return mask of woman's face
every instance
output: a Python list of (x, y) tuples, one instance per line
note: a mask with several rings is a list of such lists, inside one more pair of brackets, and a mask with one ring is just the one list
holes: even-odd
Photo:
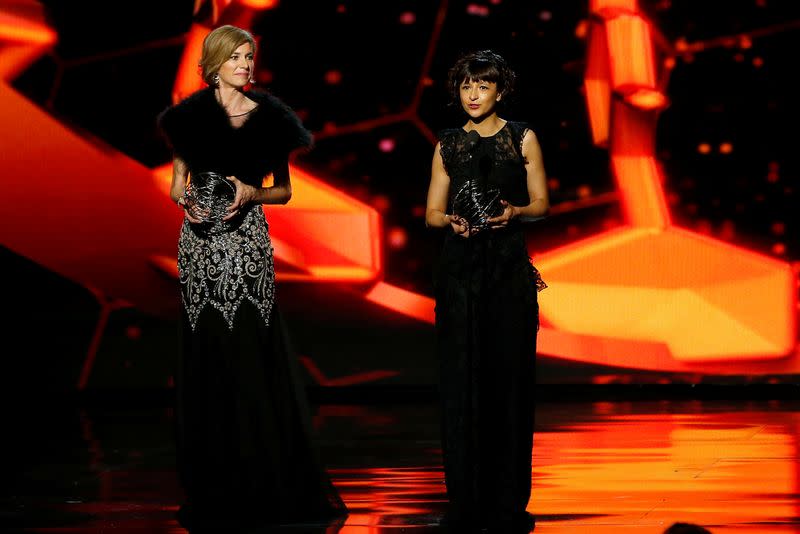
[(465, 111), (471, 118), (475, 119), (486, 116), (492, 113), (497, 103), (501, 99), (501, 95), (497, 90), (497, 86), (496, 82), (474, 81), (465, 78), (460, 87), (460, 95), (462, 106)]
[(247, 42), (238, 47), (222, 65), (218, 71), (220, 87), (228, 87), (241, 88), (248, 84), (252, 76), (254, 65), (254, 56), (251, 44)]

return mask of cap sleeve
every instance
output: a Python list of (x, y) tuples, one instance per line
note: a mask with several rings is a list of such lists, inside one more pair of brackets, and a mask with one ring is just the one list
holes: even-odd
[(523, 157), (523, 140), (528, 131), (533, 131), (529, 124), (525, 122), (510, 122), (512, 137), (514, 143), (515, 149), (518, 153), (520, 157)]
[(438, 135), (440, 146), (440, 151), (445, 168), (447, 168), (452, 160), (453, 155), (455, 151), (456, 139), (456, 130), (452, 129), (447, 129), (439, 132)]

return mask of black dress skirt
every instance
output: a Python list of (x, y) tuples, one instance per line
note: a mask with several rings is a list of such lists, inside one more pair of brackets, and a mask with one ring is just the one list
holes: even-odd
[(303, 382), (275, 301), (273, 253), (262, 206), (250, 207), (237, 231), (207, 236), (185, 221), (179, 243), (179, 269), (183, 304), (181, 357), (177, 376), (178, 470), (188, 500), (179, 517), (189, 526), (201, 530), (205, 528), (234, 528), (301, 521), (323, 521), (345, 515), (345, 508), (320, 461), (314, 442)]

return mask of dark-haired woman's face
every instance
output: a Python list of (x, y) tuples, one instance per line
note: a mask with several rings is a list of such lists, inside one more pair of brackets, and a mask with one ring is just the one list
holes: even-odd
[(495, 82), (480, 81), (472, 81), (465, 78), (460, 87), (460, 97), (462, 106), (464, 110), (471, 118), (476, 119), (491, 114), (501, 97)]
[(228, 60), (223, 63), (218, 72), (220, 80), (220, 86), (226, 85), (230, 87), (241, 88), (248, 84), (253, 72), (254, 64), (254, 56), (250, 42), (241, 45), (232, 53)]

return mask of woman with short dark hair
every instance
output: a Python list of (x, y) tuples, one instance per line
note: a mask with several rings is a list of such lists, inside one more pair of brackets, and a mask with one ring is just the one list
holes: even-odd
[(541, 151), (534, 132), (524, 124), (500, 119), (497, 110), (514, 88), (515, 74), (500, 55), (487, 50), (462, 56), (449, 71), (449, 90), (466, 115), (464, 126), (442, 131), (434, 152), (426, 213), (427, 226), (447, 230), (435, 278), (436, 328), (440, 359), (444, 469), (450, 506), (448, 520), (466, 526), (501, 524), (502, 532), (527, 531), (533, 518), (525, 511), (530, 497), (533, 418), (534, 359), (538, 326), (537, 291), (546, 287), (529, 258), (521, 221), (546, 215), (549, 206)]

